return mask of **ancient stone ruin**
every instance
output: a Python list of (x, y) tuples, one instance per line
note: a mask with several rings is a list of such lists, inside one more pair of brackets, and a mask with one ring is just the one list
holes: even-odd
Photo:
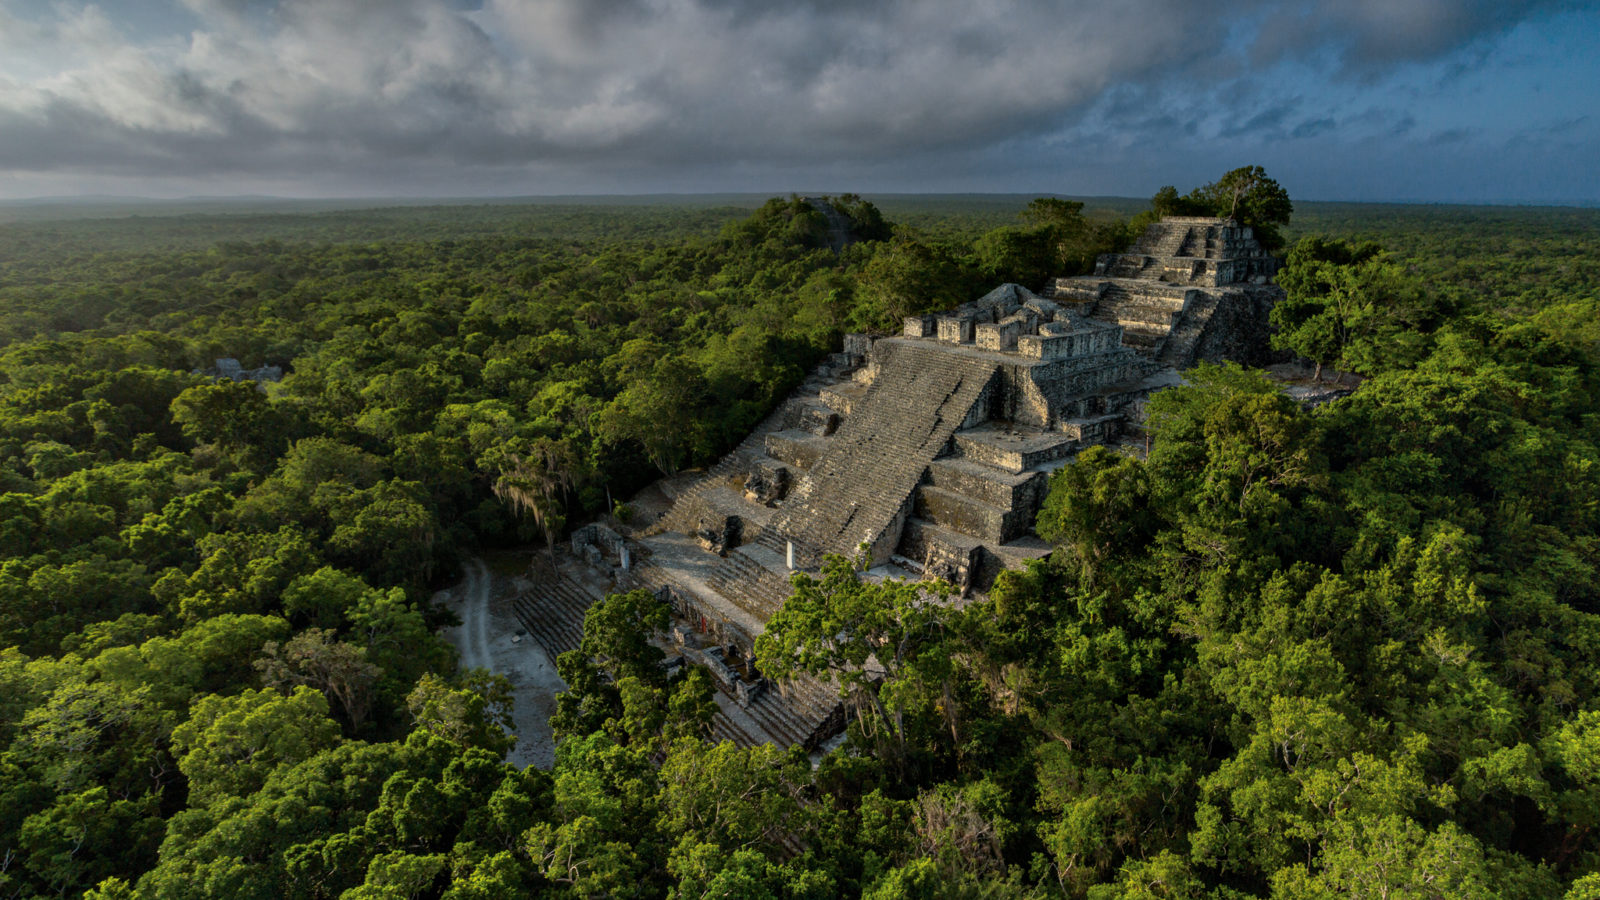
[(1182, 369), (1201, 361), (1265, 362), (1269, 310), (1282, 291), (1270, 283), (1280, 262), (1262, 249), (1251, 228), (1228, 219), (1168, 217), (1149, 227), (1126, 253), (1100, 256), (1093, 275), (1055, 279), (1045, 293), (1059, 302), (1081, 305), (1096, 320), (1123, 326), (1126, 345), (1164, 366)]
[(896, 336), (848, 335), (844, 346), (749, 437), (678, 498), (670, 512), (636, 540), (638, 550), (619, 587), (646, 587), (671, 602), (679, 621), (687, 654), (713, 668), (734, 705), (725, 704), (718, 732), (743, 744), (767, 739), (813, 746), (842, 727), (842, 711), (831, 687), (810, 682), (771, 692), (747, 661), (754, 639), (789, 594), (793, 571), (815, 571), (826, 553), (864, 560), (870, 577), (940, 578), (967, 595), (986, 590), (1001, 570), (1044, 556), (1050, 549), (1031, 530), (1050, 475), (1087, 446), (1116, 442), (1141, 421), (1149, 394), (1180, 382), (1179, 371), (1201, 360), (1258, 360), (1266, 353), (1266, 316), (1279, 290), (1269, 283), (1278, 262), (1263, 251), (1248, 227), (1223, 219), (1168, 218), (1150, 227), (1129, 252), (1100, 258), (1093, 275), (1055, 279), (1042, 296), (1010, 283), (951, 311), (908, 318)]
[(284, 374), (283, 367), (275, 365), (266, 365), (253, 369), (244, 369), (236, 358), (217, 358), (210, 369), (193, 369), (194, 374), (207, 376), (218, 380), (251, 381), (262, 383), (280, 381)]

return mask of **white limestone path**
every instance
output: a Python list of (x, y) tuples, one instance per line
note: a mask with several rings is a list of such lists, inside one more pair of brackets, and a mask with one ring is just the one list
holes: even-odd
[[(511, 609), (509, 579), (501, 586), (485, 561), (473, 556), (466, 560), (464, 580), (439, 598), (452, 605), (463, 624), (443, 630), (442, 636), (459, 650), (461, 669), (482, 668), (506, 677), (512, 684), (514, 704), (513, 727), (519, 740), (506, 759), (514, 765), (549, 769), (554, 763), (554, 743), (548, 719), (555, 708), (555, 696), (566, 689), (552, 662), (534, 640), (515, 634), (522, 629)], [(507, 597), (497, 597), (499, 587), (506, 590)]]

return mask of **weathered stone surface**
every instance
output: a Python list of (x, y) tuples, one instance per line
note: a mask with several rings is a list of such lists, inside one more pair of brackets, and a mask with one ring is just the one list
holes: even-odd
[(1127, 253), (1102, 255), (1091, 276), (1055, 279), (1047, 292), (1053, 299), (1075, 303), (1094, 318), (1124, 328), (1123, 343), (1160, 364), (1182, 369), (1201, 361), (1265, 362), (1268, 354), (1266, 311), (1283, 293), (1269, 283), (1280, 262), (1262, 249), (1251, 228), (1227, 219), (1169, 217), (1152, 225)]
[(945, 313), (907, 317), (901, 335), (875, 339), (851, 334), (835, 360), (744, 451), (736, 479), (724, 471), (723, 484), (694, 490), (677, 505), (696, 512), (692, 518), (672, 512), (666, 518), (723, 558), (695, 589), (712, 592), (762, 622), (786, 597), (789, 547), (799, 568), (815, 567), (824, 552), (856, 556), (865, 547), (871, 565), (897, 559), (966, 587), (983, 587), (996, 570), (1046, 553), (1028, 533), (1050, 474), (1087, 446), (1116, 440), (1125, 428), (1140, 421), (1149, 395), (1176, 382), (1174, 368), (1219, 355), (1247, 357), (1265, 342), (1265, 319), (1275, 288), (1253, 283), (1275, 272), (1276, 262), (1261, 252), (1249, 229), (1218, 219), (1182, 219), (1158, 223), (1128, 253), (1103, 259), (1095, 276), (1057, 280), (1043, 298), (1018, 285), (1005, 285)]
[(253, 369), (244, 369), (236, 358), (216, 358), (212, 367), (206, 370), (196, 369), (193, 374), (204, 375), (220, 380), (251, 381), (262, 383), (280, 381), (284, 374), (283, 367), (275, 365), (266, 365)]
[(799, 425), (802, 430), (821, 437), (827, 437), (835, 431), (840, 421), (839, 415), (831, 409), (824, 406), (808, 406), (801, 413)]
[(789, 489), (791, 481), (790, 470), (780, 463), (768, 460), (756, 462), (749, 473), (744, 484), (746, 496), (755, 502), (765, 505), (771, 505), (784, 499)]
[(765, 448), (768, 455), (789, 465), (801, 469), (810, 469), (827, 445), (823, 439), (808, 432), (793, 430), (785, 430), (766, 435)]
[(925, 520), (911, 519), (907, 523), (900, 550), (903, 557), (923, 568), (925, 577), (943, 579), (964, 592), (970, 588), (979, 572), (983, 556), (982, 544), (972, 537), (947, 530)]
[(747, 708), (764, 694), (768, 685), (765, 678), (751, 682), (740, 678), (734, 684), (734, 697), (740, 707)]
[(700, 544), (703, 548), (720, 556), (739, 546), (742, 538), (743, 526), (742, 520), (737, 516), (728, 516), (723, 518), (702, 520), (695, 534)]

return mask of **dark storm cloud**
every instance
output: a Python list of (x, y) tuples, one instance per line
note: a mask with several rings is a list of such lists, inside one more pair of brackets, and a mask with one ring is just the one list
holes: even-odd
[(1296, 112), (1301, 103), (1297, 97), (1272, 105), (1255, 113), (1237, 124), (1225, 127), (1220, 131), (1223, 137), (1234, 138), (1244, 136), (1256, 136), (1265, 140), (1281, 139), (1285, 133), (1284, 123)]
[(876, 166), (969, 153), (1056, 133), (1098, 108), (1099, 128), (1151, 134), (1196, 134), (1205, 118), (1171, 100), (1176, 90), (1208, 92), (1223, 138), (1302, 139), (1332, 128), (1329, 116), (1300, 114), (1300, 102), (1253, 90), (1217, 90), (1239, 75), (1240, 52), (1263, 59), (1331, 52), (1341, 72), (1363, 72), (1444, 53), (1511, 26), (1541, 5), (1420, 0), (1357, 0), (1336, 4), (1236, 3), (1232, 19), (1191, 0), (995, 0), (892, 0), (869, 4), (831, 0), (545, 0), (181, 0), (199, 24), (165, 42), (130, 44), (123, 28), (96, 7), (57, 6), (59, 19), (24, 22), (0, 0), (0, 171), (152, 174), (410, 171), (426, 164), (466, 167), (577, 166), (649, 171), (755, 162), (778, 167), (841, 161)]
[(1296, 125), (1290, 133), (1290, 137), (1296, 139), (1306, 139), (1329, 133), (1337, 129), (1337, 124), (1332, 118), (1318, 118), (1304, 121)]
[(1253, 48), (1257, 60), (1267, 61), (1286, 56), (1299, 56), (1326, 46), (1335, 49), (1347, 74), (1369, 74), (1397, 63), (1431, 59), (1487, 35), (1502, 32), (1526, 19), (1553, 11), (1581, 8), (1583, 4), (1559, 0), (1524, 0), (1515, 3), (1504, 0), (1342, 0), (1338, 2), (1307, 2), (1301, 1), (1266, 8)]

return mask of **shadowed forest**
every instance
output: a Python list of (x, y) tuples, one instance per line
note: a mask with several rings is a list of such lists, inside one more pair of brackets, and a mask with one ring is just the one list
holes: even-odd
[[(1094, 448), (1055, 476), (1037, 531), (1057, 548), (1046, 562), (1003, 576), (989, 600), (957, 609), (928, 603), (910, 585), (866, 583), (841, 559), (806, 579), (756, 647), (764, 673), (834, 672), (854, 714), (844, 745), (815, 763), (798, 750), (709, 744), (712, 683), (698, 670), (669, 680), (645, 634), (666, 624), (666, 607), (640, 591), (591, 608), (581, 650), (563, 657), (554, 770), (511, 768), (507, 685), (485, 671), (459, 671), (431, 592), (460, 578), (463, 555), (486, 548), (541, 547), (661, 476), (708, 464), (734, 444), (851, 331), (892, 331), (904, 316), (958, 305), (1007, 280), (1036, 288), (1130, 242), (1153, 212), (1146, 200), (843, 196), (830, 200), (855, 242), (832, 250), (827, 219), (801, 199), (718, 198), (335, 209), (189, 209), (101, 219), (6, 208), (0, 230), (0, 897), (188, 898), (825, 897), (918, 898), (1600, 898), (1600, 210), (1300, 203), (1277, 233), (1288, 261), (1274, 322), (1279, 352), (1365, 378), (1351, 397), (1307, 411), (1256, 370), (1204, 366), (1150, 403), (1151, 450), (1143, 460)], [(204, 374), (219, 357), (285, 370), (279, 382), (226, 381)]]

